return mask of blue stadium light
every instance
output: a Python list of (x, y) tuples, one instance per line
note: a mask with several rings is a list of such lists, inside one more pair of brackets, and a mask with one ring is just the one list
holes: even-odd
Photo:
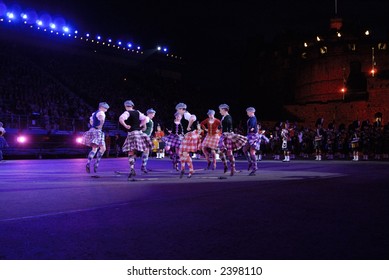
[(22, 19), (27, 20), (28, 19), (28, 15), (25, 13), (23, 13), (20, 15)]
[(159, 46), (157, 48), (158, 51), (161, 51), (162, 48)]
[(86, 37), (90, 37), (90, 34), (88, 33), (87, 32)]
[(51, 29), (56, 29), (56, 27), (55, 23), (51, 23), (50, 26)]
[(95, 38), (97, 38), (97, 40), (101, 40), (101, 36), (99, 35)]
[(25, 19), (28, 24), (32, 24), (36, 23), (37, 19), (38, 21), (38, 16), (36, 12), (32, 10), (28, 10), (25, 12), (25, 16), (28, 18)]
[(42, 22), (42, 26), (47, 27), (48, 27), (48, 24), (53, 22), (53, 21), (50, 15), (46, 13), (47, 14), (43, 14), (40, 18), (40, 19)]
[(67, 26), (65, 26), (62, 28), (65, 33), (69, 33), (70, 32), (70, 28)]
[(130, 48), (132, 48), (132, 44), (131, 43), (127, 43), (127, 47)]
[(43, 26), (43, 21), (41, 20), (37, 20), (36, 23), (38, 26)]
[(120, 46), (122, 45), (122, 42), (120, 41), (119, 40), (117, 44)]
[(8, 12), (7, 15), (8, 18), (12, 20), (13, 18), (14, 20), (15, 16), (12, 12)]
[(167, 52), (168, 50), (165, 46), (163, 49), (163, 52)]
[(108, 42), (111, 43), (112, 43), (112, 39), (108, 39)]
[(139, 50), (142, 48), (139, 46), (136, 48)]

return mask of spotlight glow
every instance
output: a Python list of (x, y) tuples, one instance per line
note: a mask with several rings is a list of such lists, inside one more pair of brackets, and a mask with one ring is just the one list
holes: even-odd
[(82, 137), (78, 137), (75, 139), (76, 143), (81, 144), (83, 142), (83, 138)]
[(7, 15), (8, 18), (10, 19), (14, 19), (15, 17), (13, 13), (12, 12), (8, 12)]
[(23, 144), (27, 142), (27, 138), (24, 136), (18, 136), (17, 138), (17, 142), (21, 144)]

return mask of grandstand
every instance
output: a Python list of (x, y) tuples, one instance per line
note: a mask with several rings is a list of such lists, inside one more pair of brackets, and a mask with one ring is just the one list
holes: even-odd
[[(107, 101), (111, 107), (107, 115), (106, 131), (112, 136), (118, 133), (123, 134), (118, 123), (118, 117), (123, 112), (123, 100), (132, 99), (138, 109), (143, 112), (152, 107), (158, 112), (155, 121), (163, 126), (171, 117), (175, 106), (183, 92), (194, 91), (186, 86), (183, 77), (185, 65), (182, 59), (172, 55), (161, 53), (157, 49), (140, 51), (132, 49), (114, 47), (75, 36), (75, 38), (42, 30), (21, 23), (17, 24), (0, 21), (0, 58), (2, 62), (0, 66), (0, 119), (4, 124), (7, 131), (6, 137), (11, 147), (5, 154), (12, 155), (28, 155), (40, 157), (52, 154), (65, 154), (84, 155), (84, 148), (68, 144), (74, 142), (74, 138), (87, 130), (89, 117), (100, 101)], [(16, 140), (20, 134), (30, 135), (30, 140), (23, 147)]]

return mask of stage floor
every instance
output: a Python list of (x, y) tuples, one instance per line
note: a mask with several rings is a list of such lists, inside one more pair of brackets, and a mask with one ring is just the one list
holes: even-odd
[(10, 160), (0, 163), (0, 259), (77, 259), (115, 260), (138, 259), (264, 259), (332, 260), (345, 259), (389, 259), (389, 162), (372, 162), (295, 160), (288, 163), (266, 160), (258, 163), (259, 169), (256, 176), (248, 176), (247, 162), (238, 159), (236, 168), (241, 171), (232, 177), (223, 173), (220, 160), (216, 171), (202, 169), (206, 166), (205, 160), (194, 160), (195, 173), (192, 178), (179, 178), (179, 172), (173, 170), (170, 159), (150, 159), (148, 166), (151, 171), (145, 175), (140, 172), (140, 159), (136, 163), (136, 181), (127, 181), (129, 171), (127, 157), (117, 158), (102, 158), (97, 174), (85, 172), (86, 159), (26, 160)]

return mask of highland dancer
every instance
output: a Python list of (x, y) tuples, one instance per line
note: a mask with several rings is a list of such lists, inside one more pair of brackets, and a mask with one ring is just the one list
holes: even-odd
[(290, 152), (292, 148), (292, 144), (289, 126), (289, 122), (287, 120), (284, 124), (284, 128), (282, 128), (281, 133), (282, 142), (282, 146), (281, 146), (284, 153), (284, 158), (283, 162), (289, 162), (290, 160)]
[(226, 173), (228, 169), (227, 164), (226, 155), (229, 158), (231, 171), (230, 175), (233, 176), (236, 171), (235, 166), (235, 160), (233, 152), (238, 150), (247, 143), (247, 138), (239, 134), (236, 134), (233, 132), (232, 119), (231, 115), (229, 113), (229, 106), (226, 104), (221, 104), (219, 107), (219, 111), (222, 116), (221, 125), (222, 123), (222, 134), (220, 137), (218, 147), (220, 151), (220, 157), (224, 165), (224, 173)]
[(152, 143), (149, 137), (144, 133), (142, 131), (141, 127), (145, 126), (146, 122), (148, 121), (148, 117), (143, 114), (137, 110), (134, 109), (134, 103), (130, 100), (126, 100), (124, 104), (126, 111), (119, 117), (119, 121), (122, 126), (126, 129), (128, 134), (122, 148), (123, 152), (128, 152), (128, 158), (130, 169), (128, 180), (136, 176), (135, 167), (135, 163), (136, 157), (141, 155), (144, 151), (149, 151), (152, 146)]
[[(154, 123), (152, 119), (155, 117), (156, 111), (152, 108), (147, 110), (147, 114), (148, 120), (145, 125), (143, 131), (151, 140), (151, 136), (153, 132), (154, 127)], [(149, 150), (145, 150), (142, 155), (142, 164), (141, 171), (146, 174), (148, 173), (147, 166), (150, 150), (148, 149)]]
[(196, 129), (196, 127), (194, 124), (194, 123), (196, 120), (197, 119), (195, 115), (191, 114), (187, 111), (187, 105), (183, 103), (178, 103), (175, 108), (177, 113), (178, 113), (183, 117), (182, 119), (182, 123), (184, 130), (184, 134), (187, 132), (191, 131)]
[(187, 177), (191, 178), (194, 172), (194, 170), (191, 156), (190, 155), (191, 152), (195, 153), (199, 150), (201, 149), (201, 127), (198, 123), (197, 128), (197, 129), (189, 132), (185, 134), (183, 140), (182, 138), (181, 144), (179, 148), (179, 155), (181, 167), (180, 178), (182, 178), (185, 173), (185, 165), (187, 164), (189, 168), (189, 173)]
[(254, 176), (257, 170), (257, 166), (256, 151), (260, 151), (260, 144), (263, 137), (268, 140), (266, 137), (259, 133), (258, 129), (257, 120), (255, 114), (255, 108), (250, 107), (246, 109), (246, 111), (249, 118), (247, 122), (247, 141), (243, 149), (244, 154), (248, 161), (248, 171), (253, 170), (249, 174), (250, 176)]
[(92, 148), (93, 149), (89, 152), (86, 167), (86, 172), (90, 174), (90, 166), (91, 162), (96, 154), (96, 160), (94, 164), (94, 172), (96, 173), (101, 159), (105, 151), (106, 151), (105, 136), (104, 132), (102, 130), (106, 117), (105, 113), (109, 109), (109, 105), (105, 102), (101, 102), (97, 111), (92, 114), (90, 118), (90, 129), (84, 133), (83, 138), (83, 144)]
[(206, 169), (209, 169), (211, 165), (210, 156), (211, 153), (213, 162), (212, 170), (216, 170), (216, 150), (217, 150), (220, 137), (220, 130), (221, 124), (220, 120), (214, 117), (216, 111), (212, 110), (207, 111), (208, 118), (204, 120), (200, 123), (202, 129), (206, 132), (206, 136), (202, 143), (202, 150), (204, 154), (207, 161), (207, 165)]
[(175, 119), (169, 131), (169, 135), (162, 138), (162, 141), (166, 142), (165, 143), (165, 151), (170, 154), (170, 158), (172, 159), (173, 167), (175, 170), (179, 171), (178, 165), (179, 155), (179, 148), (181, 144), (182, 138), (183, 140), (184, 130), (183, 126), (181, 123), (182, 115), (178, 112), (174, 113)]

